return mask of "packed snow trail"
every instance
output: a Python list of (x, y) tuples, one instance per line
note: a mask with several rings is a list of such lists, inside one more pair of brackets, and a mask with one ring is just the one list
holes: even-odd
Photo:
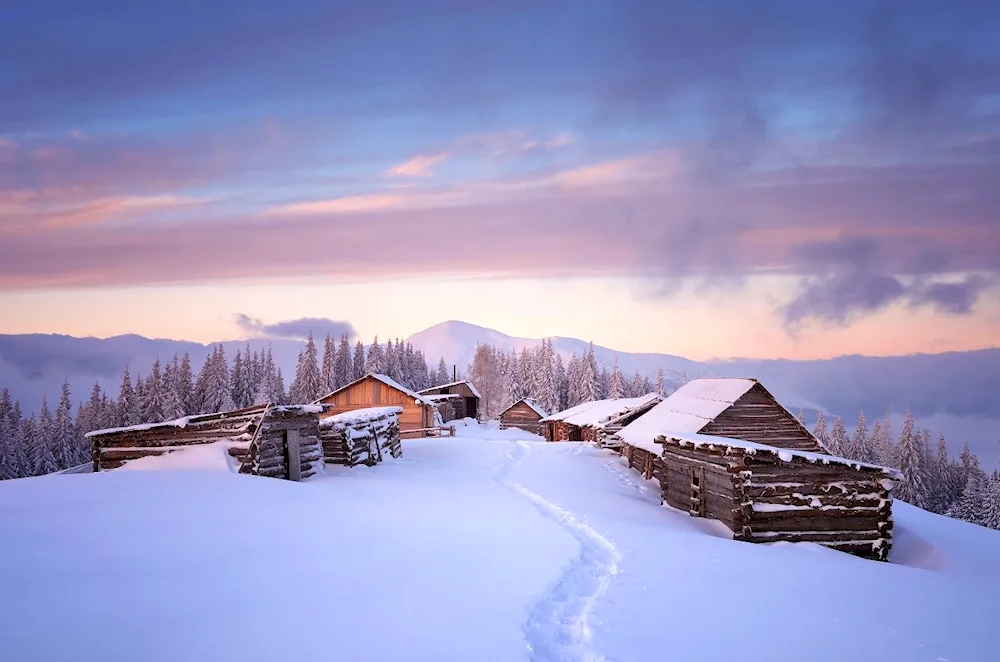
[(599, 662), (607, 658), (591, 648), (590, 620), (596, 600), (606, 589), (619, 570), (620, 555), (615, 545), (572, 513), (516, 482), (510, 482), (509, 477), (530, 453), (530, 445), (523, 441), (516, 441), (511, 452), (505, 456), (510, 461), (494, 474), (500, 483), (529, 500), (542, 515), (560, 526), (576, 539), (580, 546), (580, 555), (566, 567), (556, 583), (531, 609), (525, 628), (525, 636), (529, 644), (532, 662)]

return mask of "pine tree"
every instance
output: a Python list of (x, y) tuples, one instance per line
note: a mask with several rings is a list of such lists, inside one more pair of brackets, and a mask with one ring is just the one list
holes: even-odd
[(0, 392), (0, 419), (4, 419), (8, 417), (13, 407), (12, 399), (8, 388), (4, 387)]
[(623, 374), (620, 369), (618, 356), (616, 355), (610, 377), (608, 398), (613, 399), (623, 398), (625, 394)]
[(449, 382), (449, 376), (446, 362), (442, 356), (439, 361), (437, 372), (434, 378), (435, 385), (445, 384)]
[(636, 370), (628, 390), (630, 397), (639, 397), (644, 395), (644, 382), (643, 378), (638, 370)]
[(257, 385), (259, 377), (259, 373), (258, 358), (255, 353), (251, 353), (251, 349), (248, 342), (245, 347), (242, 363), (243, 367), (242, 382), (238, 389), (241, 399), (234, 403), (238, 409), (246, 408), (253, 404), (253, 398), (257, 390)]
[(818, 440), (823, 447), (829, 449), (829, 442), (826, 424), (824, 415), (822, 411), (818, 411), (817, 414), (817, 420), (813, 432), (814, 437)]
[(520, 382), (520, 372), (517, 366), (518, 358), (515, 350), (508, 354), (500, 350), (496, 350), (495, 357), (502, 387), (497, 408), (502, 411), (523, 397)]
[(199, 411), (200, 403), (196, 401), (194, 390), (194, 378), (190, 356), (186, 351), (182, 357), (179, 372), (177, 378), (177, 395), (180, 400), (182, 409), (185, 415), (189, 414), (193, 414)]
[(869, 432), (865, 415), (862, 410), (859, 414), (859, 418), (851, 440), (851, 457), (859, 461), (869, 463), (875, 463), (876, 459), (871, 436)]
[(74, 466), (79, 456), (79, 451), (76, 446), (76, 440), (72, 412), (72, 406), (68, 381), (62, 383), (60, 399), (56, 409), (51, 428), (51, 443), (54, 456), (57, 465), (61, 470)]
[(18, 471), (18, 477), (26, 477), (34, 475), (34, 465), (33, 456), (35, 436), (35, 425), (34, 416), (22, 418), (19, 422), (15, 421), (17, 428), (14, 438), (13, 450), (14, 454), (14, 464)]
[(431, 385), (427, 361), (423, 351), (413, 350), (413, 365), (412, 369), (414, 382), (414, 389), (419, 391), (430, 387)]
[(235, 408), (232, 398), (229, 371), (226, 360), (223, 346), (220, 344), (215, 346), (206, 361), (199, 376), (196, 388), (201, 400), (201, 413), (212, 413), (229, 411)]
[(166, 420), (164, 414), (165, 404), (164, 389), (162, 381), (161, 366), (158, 358), (152, 364), (150, 378), (146, 381), (146, 386), (140, 406), (140, 418), (143, 423), (157, 423)]
[(905, 418), (898, 444), (899, 468), (903, 475), (903, 479), (895, 490), (895, 497), (922, 508), (927, 506), (927, 489), (924, 476), (920, 439), (915, 430), (912, 414), (908, 412)]
[(385, 370), (390, 378), (400, 383), (405, 381), (400, 353), (401, 349), (398, 343), (393, 343), (391, 339), (386, 343), (384, 360)]
[(299, 355), (296, 373), (288, 396), (294, 404), (300, 404), (312, 402), (326, 393), (323, 387), (319, 364), (319, 360), (317, 348), (311, 332), (307, 336), (306, 347)]
[(33, 475), (40, 476), (60, 470), (54, 454), (53, 433), (53, 423), (51, 413), (47, 403), (47, 399), (43, 396), (37, 422), (33, 427), (35, 436), (32, 440), (33, 452)]
[(800, 408), (797, 413), (796, 417), (798, 421), (803, 427), (807, 427), (806, 417), (804, 410)]
[(231, 389), (230, 396), (235, 408), (239, 409), (241, 404), (247, 396), (243, 391), (244, 385), (244, 375), (245, 369), (242, 355), (238, 350), (233, 361), (233, 365), (230, 374), (229, 381)]
[(598, 400), (608, 399), (610, 391), (610, 372), (603, 366), (597, 375), (595, 391), (595, 395)]
[(989, 528), (996, 530), (1000, 529), (1000, 473), (994, 472), (986, 484), (983, 491), (984, 504), (983, 509), (983, 525)]
[(553, 348), (550, 340), (544, 338), (539, 359), (536, 366), (538, 373), (537, 379), (539, 386), (538, 403), (548, 412), (556, 412), (557, 404), (557, 387), (555, 381), (553, 354)]
[(657, 368), (657, 373), (655, 385), (655, 392), (661, 397), (665, 397), (666, 393), (665, 390), (664, 373), (662, 367)]
[(945, 440), (943, 435), (939, 435), (937, 443), (937, 454), (934, 461), (935, 467), (933, 480), (929, 482), (930, 495), (928, 509), (936, 513), (942, 514), (948, 511), (952, 504), (953, 498), (951, 493), (954, 480), (952, 473), (952, 468)]
[(135, 402), (135, 394), (132, 386), (130, 373), (127, 364), (123, 373), (118, 397), (116, 402), (117, 416), (116, 427), (125, 427), (135, 425), (138, 421), (137, 402)]
[(285, 381), (280, 367), (278, 367), (276, 373), (274, 384), (274, 390), (272, 400), (272, 404), (285, 404), (288, 398), (285, 387)]
[(580, 392), (581, 366), (581, 362), (578, 356), (574, 353), (569, 360), (567, 368), (567, 407), (571, 408), (583, 402)]
[(555, 407), (548, 413), (554, 413), (565, 410), (568, 406), (568, 381), (566, 372), (561, 354), (555, 353), (553, 373), (556, 390), (557, 402)]
[(897, 468), (896, 453), (892, 439), (891, 421), (887, 418), (878, 420), (873, 426), (871, 440), (875, 455), (878, 464), (885, 466)]
[(353, 379), (353, 369), (350, 344), (348, 335), (345, 331), (341, 336), (338, 350), (336, 354), (334, 372), (334, 390), (338, 389), (350, 383)]
[(828, 438), (827, 448), (832, 455), (844, 457), (848, 450), (849, 442), (845, 428), (840, 417), (835, 416)]
[(324, 350), (322, 358), (320, 383), (322, 392), (314, 396), (317, 398), (336, 390), (336, 345), (331, 334), (327, 334), (324, 341)]
[(162, 420), (174, 420), (183, 417), (185, 413), (178, 390), (178, 386), (180, 366), (178, 358), (176, 354), (171, 362), (166, 364), (162, 380), (162, 387), (163, 399), (161, 411)]
[(6, 480), (13, 479), (18, 477), (18, 470), (14, 465), (14, 434), (10, 422), (8, 412), (4, 410), (2, 403), (0, 403), (0, 480)]
[(970, 470), (966, 484), (960, 497), (948, 512), (948, 515), (975, 524), (983, 524), (985, 520), (985, 488), (986, 476), (977, 464)]
[(366, 372), (366, 353), (364, 345), (359, 339), (355, 345), (352, 363), (352, 369), (353, 373), (351, 381), (355, 381), (365, 376)]
[(364, 364), (366, 373), (372, 373), (379, 374), (385, 372), (384, 355), (383, 349), (379, 343), (377, 334), (373, 339), (373, 343), (369, 346), (367, 355)]

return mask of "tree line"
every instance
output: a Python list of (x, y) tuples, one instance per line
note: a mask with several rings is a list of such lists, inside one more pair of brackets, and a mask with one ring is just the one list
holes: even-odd
[(265, 404), (309, 403), (371, 372), (383, 373), (413, 391), (450, 381), (450, 375), (442, 358), (435, 370), (429, 370), (424, 353), (399, 339), (380, 344), (377, 336), (369, 346), (359, 341), (352, 345), (346, 333), (337, 340), (329, 335), (324, 339), (322, 356), (311, 333), (298, 357), (296, 372), (287, 391), (281, 369), (275, 364), (270, 346), (265, 350), (252, 351), (248, 344), (229, 361), (221, 344), (215, 345), (196, 374), (187, 352), (166, 362), (156, 359), (145, 374), (134, 377), (126, 365), (115, 397), (110, 396), (96, 380), (87, 400), (73, 404), (68, 382), (64, 382), (54, 412), (45, 396), (37, 412), (25, 413), (6, 387), (0, 391), (0, 479), (44, 475), (91, 461), (91, 446), (84, 434), (95, 430), (161, 422), (192, 415), (218, 412)]
[(653, 392), (665, 394), (673, 390), (683, 382), (665, 381), (663, 370), (659, 369), (654, 381), (637, 371), (629, 378), (623, 375), (616, 359), (611, 370), (598, 366), (592, 342), (582, 355), (572, 354), (567, 363), (553, 348), (551, 341), (545, 339), (537, 347), (507, 350), (492, 344), (478, 344), (468, 369), (469, 378), (476, 386), (482, 397), (482, 408), (487, 418), (495, 418), (511, 405), (526, 397), (533, 400), (550, 414), (587, 402), (609, 398), (637, 397)]

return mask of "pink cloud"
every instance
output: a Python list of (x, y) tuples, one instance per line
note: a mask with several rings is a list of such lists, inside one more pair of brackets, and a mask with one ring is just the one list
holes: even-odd
[(446, 159), (448, 155), (443, 152), (440, 153), (415, 157), (390, 168), (386, 173), (387, 176), (394, 177), (414, 177), (427, 178), (433, 176), (433, 167), (437, 165)]

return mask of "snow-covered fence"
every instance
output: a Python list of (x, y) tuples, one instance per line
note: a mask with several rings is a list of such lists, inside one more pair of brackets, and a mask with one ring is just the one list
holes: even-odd
[(94, 431), (87, 434), (92, 443), (93, 468), (95, 472), (118, 468), (128, 461), (184, 450), (193, 446), (224, 442), (229, 456), (233, 458), (239, 473), (296, 480), (307, 478), (322, 470), (322, 449), (320, 444), (318, 415), (324, 408), (318, 405), (273, 406), (262, 405), (240, 410), (186, 417), (166, 422)]
[(403, 411), (403, 407), (392, 406), (359, 409), (342, 413), (320, 421), (319, 430), (325, 462), (353, 466), (360, 464), (373, 465), (379, 462), (387, 455), (397, 458), (402, 457), (402, 449), (400, 441), (399, 416)]

